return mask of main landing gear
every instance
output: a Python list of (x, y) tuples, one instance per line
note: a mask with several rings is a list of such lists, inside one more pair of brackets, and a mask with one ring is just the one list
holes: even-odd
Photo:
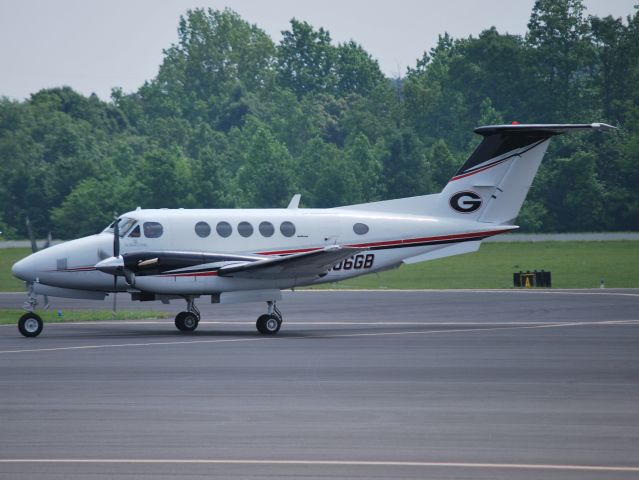
[(175, 325), (178, 330), (185, 332), (192, 332), (196, 330), (198, 326), (201, 317), (200, 312), (195, 305), (193, 297), (186, 297), (187, 305), (187, 311), (184, 311), (177, 314), (175, 318)]
[[(261, 334), (268, 335), (276, 334), (280, 330), (282, 323), (282, 314), (273, 301), (267, 302), (268, 309), (268, 313), (261, 315), (256, 322), (256, 328)], [(178, 330), (185, 332), (194, 332), (197, 328), (201, 317), (200, 312), (195, 305), (193, 297), (185, 297), (187, 304), (187, 310), (177, 314), (175, 318), (175, 325)]]
[(282, 322), (282, 316), (274, 301), (267, 302), (268, 308), (268, 313), (260, 316), (256, 322), (256, 329), (262, 334), (276, 334), (280, 330)]

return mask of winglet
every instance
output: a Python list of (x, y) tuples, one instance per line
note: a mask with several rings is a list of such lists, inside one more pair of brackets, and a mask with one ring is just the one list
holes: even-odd
[(295, 194), (292, 198), (287, 208), (290, 209), (297, 209), (299, 206), (300, 201), (301, 197), (301, 194)]
[(603, 123), (592, 123), (591, 125), (593, 129), (604, 130), (604, 131), (611, 130), (616, 130), (619, 128), (614, 126)]

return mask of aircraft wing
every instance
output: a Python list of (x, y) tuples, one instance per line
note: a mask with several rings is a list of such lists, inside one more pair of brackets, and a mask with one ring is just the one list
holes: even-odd
[(320, 276), (327, 273), (333, 266), (341, 261), (367, 249), (361, 248), (344, 247), (336, 245), (331, 245), (319, 250), (249, 262), (224, 266), (218, 270), (218, 276), (260, 279), (268, 278), (307, 277)]

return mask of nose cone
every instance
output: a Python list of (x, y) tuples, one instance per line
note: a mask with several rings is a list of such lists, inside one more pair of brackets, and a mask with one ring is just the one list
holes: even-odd
[(12, 267), (12, 274), (16, 277), (20, 279), (28, 282), (35, 281), (36, 274), (35, 271), (35, 264), (31, 255), (15, 263)]

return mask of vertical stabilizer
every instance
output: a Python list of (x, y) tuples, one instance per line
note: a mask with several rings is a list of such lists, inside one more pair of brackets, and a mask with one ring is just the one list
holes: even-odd
[(504, 125), (479, 127), (474, 131), (483, 136), (483, 140), (464, 164), (451, 179), (439, 196), (436, 209), (436, 214), (494, 224), (512, 224), (519, 212), (547, 149), (550, 140), (553, 136), (576, 130), (591, 129), (613, 129), (609, 125), (595, 123), (591, 124), (547, 125)]
[(610, 130), (616, 128), (602, 123), (590, 124), (522, 124), (485, 126), (477, 128), (474, 132), (483, 136), (482, 141), (468, 159), (439, 194), (432, 194), (347, 206), (338, 208), (351, 210), (393, 212), (444, 217), (482, 222), (495, 225), (511, 225), (517, 216), (529, 190), (552, 137), (561, 134), (579, 130)]

